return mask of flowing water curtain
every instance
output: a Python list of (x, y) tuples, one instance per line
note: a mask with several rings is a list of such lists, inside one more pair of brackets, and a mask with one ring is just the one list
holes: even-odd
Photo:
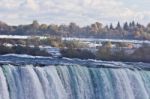
[(7, 84), (6, 79), (6, 78), (1, 67), (0, 68), (0, 99), (9, 99), (9, 93)]
[(63, 66), (55, 66), (39, 67), (27, 66), (23, 67), (19, 67), (7, 65), (0, 67), (0, 99), (149, 99), (150, 97), (150, 71), (141, 70), (141, 71), (137, 70), (123, 69), (101, 68), (94, 68), (81, 66), (77, 65)]

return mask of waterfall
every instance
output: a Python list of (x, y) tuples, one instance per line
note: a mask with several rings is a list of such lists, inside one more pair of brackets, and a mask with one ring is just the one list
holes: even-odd
[(95, 68), (76, 65), (62, 66), (52, 66), (38, 67), (34, 67), (30, 65), (22, 67), (9, 65), (4, 65), (0, 67), (0, 99), (150, 99), (150, 71), (142, 70), (136, 70), (138, 69), (133, 70), (126, 68), (117, 68), (119, 69), (111, 68)]

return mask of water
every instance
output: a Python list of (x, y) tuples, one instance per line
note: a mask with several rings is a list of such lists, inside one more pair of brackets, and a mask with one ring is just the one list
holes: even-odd
[(113, 68), (95, 68), (76, 65), (64, 66), (54, 66), (38, 67), (34, 67), (30, 65), (23, 67), (18, 67), (10, 65), (0, 66), (0, 99), (150, 99), (150, 71), (142, 70), (133, 70), (126, 68), (121, 68), (117, 69)]

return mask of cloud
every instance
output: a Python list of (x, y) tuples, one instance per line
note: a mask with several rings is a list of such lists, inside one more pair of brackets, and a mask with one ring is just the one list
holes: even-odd
[(38, 11), (38, 6), (35, 1), (36, 0), (27, 0), (27, 7), (28, 5), (31, 9), (36, 11), (37, 9)]
[[(133, 0), (135, 2), (133, 7), (131, 4), (130, 5), (131, 1), (125, 0), (1, 0), (0, 5), (0, 9), (1, 13), (0, 16), (0, 20), (3, 20), (11, 24), (24, 24), (31, 23), (32, 20), (36, 19), (40, 21), (42, 23), (49, 23), (47, 24), (53, 23), (57, 23), (59, 24), (64, 23), (75, 22), (79, 24), (80, 25), (86, 25), (92, 23), (96, 21), (99, 21), (106, 24), (108, 23), (120, 21), (124, 22), (125, 21), (130, 21), (135, 20), (143, 23), (147, 23), (150, 19), (150, 14), (148, 14), (150, 9), (148, 5), (147, 4), (150, 0), (142, 0), (144, 1), (136, 0), (137, 1)], [(141, 2), (146, 4), (145, 5), (146, 6), (141, 6)]]

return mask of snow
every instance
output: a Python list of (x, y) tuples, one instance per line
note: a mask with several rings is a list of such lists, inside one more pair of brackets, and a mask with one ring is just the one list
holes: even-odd
[(57, 57), (61, 56), (60, 49), (58, 48), (53, 47), (49, 46), (40, 46), (39, 47), (41, 50), (45, 50), (53, 56), (53, 57)]
[[(123, 42), (134, 43), (141, 44), (146, 43), (150, 44), (150, 41), (148, 40), (132, 40), (118, 39), (103, 39), (89, 38), (82, 38), (70, 37), (66, 37), (68, 38), (63, 37), (62, 40), (70, 40), (68, 41), (73, 40), (77, 40), (85, 42), (94, 42), (92, 43), (97, 42), (104, 42), (108, 41), (113, 42)], [(0, 35), (0, 38), (13, 39), (26, 39), (34, 37), (37, 37), (41, 39), (45, 39), (48, 37), (44, 36), (27, 36), (13, 35)]]
[(8, 43), (4, 43), (3, 45), (8, 47), (12, 47), (13, 45)]
[(67, 41), (73, 40), (77, 40), (85, 42), (108, 42), (106, 41), (115, 42), (123, 42), (134, 43), (141, 44), (146, 43), (150, 44), (150, 41), (148, 40), (132, 40), (118, 39), (103, 39), (89, 38), (63, 38), (63, 40), (69, 40)]
[(3, 39), (3, 38), (8, 39), (26, 39), (30, 38), (35, 37), (42, 39), (48, 38), (44, 36), (27, 36), (15, 35), (0, 35), (0, 38)]
[(0, 35), (0, 38), (4, 39), (2, 38), (9, 39), (26, 39), (30, 36), (25, 36), (13, 35)]
[(10, 56), (23, 58), (52, 58), (50, 57), (39, 56), (35, 56), (24, 54), (15, 54), (11, 53), (13, 54), (9, 54), (1, 55), (2, 56), (8, 56), (6, 57)]

